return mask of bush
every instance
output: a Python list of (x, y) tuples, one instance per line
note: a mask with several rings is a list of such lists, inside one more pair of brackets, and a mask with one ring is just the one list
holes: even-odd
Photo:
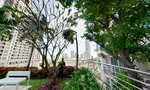
[(70, 66), (65, 66), (64, 69), (64, 74), (66, 78), (70, 78), (73, 73), (74, 73), (75, 69), (74, 67)]
[(100, 87), (93, 76), (93, 75), (89, 70), (85, 68), (82, 68), (80, 69), (74, 73), (74, 74), (70, 81), (64, 83), (62, 87), (62, 90), (102, 90), (102, 88), (100, 88)]
[(18, 71), (22, 71), (23, 69), (23, 71), (27, 68), (23, 67), (0, 67), (0, 78), (2, 78), (6, 77), (7, 72), (10, 71), (14, 71), (14, 70)]
[(41, 79), (48, 78), (47, 71), (42, 69), (38, 70), (37, 70), (33, 72), (31, 70), (31, 79)]
[[(30, 67), (29, 69), (31, 72), (31, 77), (29, 78), (34, 79), (41, 79), (49, 77), (47, 76), (47, 72), (44, 70), (38, 70), (38, 68), (36, 67)], [(0, 67), (0, 78), (5, 78), (8, 71), (25, 71), (26, 69), (26, 67)]]
[[(46, 69), (40, 69), (39, 71), (37, 67), (30, 67), (29, 69), (31, 72), (31, 77), (29, 78), (34, 79), (41, 79), (48, 78), (48, 75)], [(26, 67), (0, 67), (0, 78), (5, 78), (8, 71), (25, 71), (26, 69)], [(71, 74), (75, 71), (74, 67), (70, 66), (65, 66), (64, 70), (65, 68), (64, 72), (65, 70), (65, 75), (66, 77), (70, 77)], [(53, 71), (53, 67), (49, 68), (52, 69), (50, 71)], [(50, 75), (54, 74), (51, 72)]]

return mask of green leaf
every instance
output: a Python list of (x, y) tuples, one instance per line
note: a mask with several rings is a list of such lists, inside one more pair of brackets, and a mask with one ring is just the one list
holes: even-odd
[(6, 12), (13, 11), (14, 10), (11, 6), (7, 5), (6, 5), (2, 7), (2, 11), (3, 10)]
[(74, 0), (59, 0), (60, 3), (66, 8), (71, 6)]
[(14, 13), (12, 13), (12, 17), (13, 17), (18, 20), (21, 20), (21, 18)]
[(55, 7), (58, 9), (59, 9), (59, 4)]
[(2, 7), (2, 10), (5, 12), (9, 12), (9, 11), (6, 7)]
[(25, 0), (25, 2), (29, 4), (29, 0)]
[(3, 11), (1, 7), (0, 10), (0, 14), (4, 14), (5, 13), (4, 9)]
[(16, 7), (15, 12), (22, 14), (23, 12), (19, 10), (18, 10)]
[(68, 15), (70, 15), (70, 12), (73, 10), (71, 9), (68, 10)]

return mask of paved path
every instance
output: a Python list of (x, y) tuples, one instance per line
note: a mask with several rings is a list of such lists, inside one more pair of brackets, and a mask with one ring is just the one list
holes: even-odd
[[(16, 86), (0, 86), (0, 90), (16, 90)], [(32, 86), (19, 86), (18, 90), (27, 90)]]

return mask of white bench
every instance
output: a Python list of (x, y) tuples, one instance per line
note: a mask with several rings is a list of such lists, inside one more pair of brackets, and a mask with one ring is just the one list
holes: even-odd
[(16, 86), (16, 90), (18, 90), (19, 84), (24, 81), (27, 80), (27, 87), (29, 85), (30, 73), (32, 72), (28, 71), (9, 71), (6, 76), (6, 78), (0, 79), (0, 84), (3, 84), (5, 86), (8, 84), (15, 84)]

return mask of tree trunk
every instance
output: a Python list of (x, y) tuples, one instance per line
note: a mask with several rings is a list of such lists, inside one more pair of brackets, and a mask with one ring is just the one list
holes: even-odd
[(56, 82), (57, 69), (56, 65), (56, 61), (52, 61), (53, 65), (53, 75), (52, 80), (52, 84), (55, 84)]
[(34, 50), (34, 46), (32, 44), (31, 54), (30, 52), (29, 60), (26, 70), (27, 72), (29, 69), (32, 57), (33, 52)]
[(78, 44), (77, 33), (76, 35), (76, 69), (78, 69), (78, 62), (79, 58), (78, 55), (79, 57), (78, 50)]
[[(133, 69), (135, 69), (133, 64), (128, 57), (130, 57), (126, 55), (125, 52), (126, 51), (120, 51), (119, 53), (122, 60), (123, 60), (125, 67)], [(131, 71), (129, 71), (130, 74), (132, 78), (139, 80), (141, 80), (141, 78), (140, 78), (138, 73)], [(138, 82), (135, 82), (136, 86), (140, 88), (142, 88), (142, 84)]]
[(42, 70), (44, 67), (44, 60), (45, 62), (44, 57), (44, 50), (43, 48), (42, 59), (42, 65), (41, 63)]
[(45, 60), (46, 68), (48, 68), (48, 63), (47, 58), (48, 46), (47, 44), (46, 46), (45, 50), (46, 48), (45, 53)]

